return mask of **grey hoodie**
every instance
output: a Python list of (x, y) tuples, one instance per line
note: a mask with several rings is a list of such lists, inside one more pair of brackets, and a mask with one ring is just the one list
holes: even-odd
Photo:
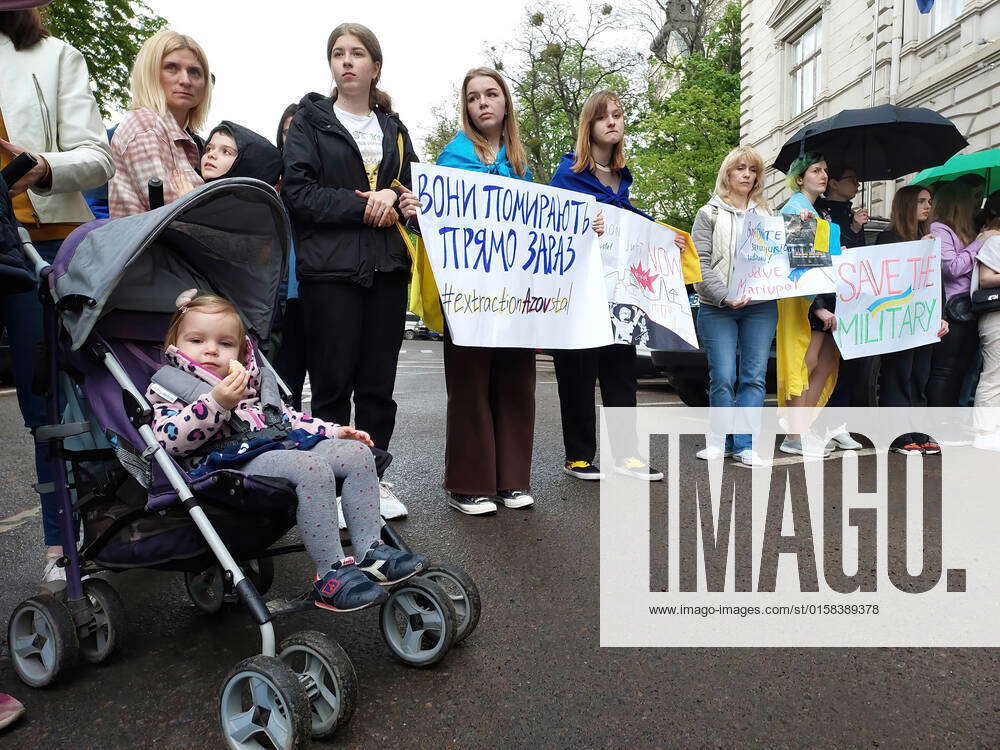
[(730, 276), (731, 260), (748, 215), (768, 216), (770, 212), (751, 201), (747, 210), (737, 209), (715, 194), (697, 213), (692, 229), (692, 238), (698, 253), (702, 274), (702, 281), (695, 284), (701, 303), (721, 307), (727, 295)]

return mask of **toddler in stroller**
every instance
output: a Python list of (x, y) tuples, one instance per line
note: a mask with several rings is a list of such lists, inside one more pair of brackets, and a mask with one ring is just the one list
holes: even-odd
[[(263, 600), (274, 579), (273, 558), (306, 550), (302, 545), (273, 546), (305, 511), (302, 528), (337, 531), (332, 490), (327, 504), (315, 494), (299, 502), (300, 487), (282, 476), (282, 469), (248, 465), (279, 454), (317, 460), (325, 450), (353, 448), (360, 498), (375, 484), (364, 435), (316, 422), (282, 407), (275, 372), (252, 343), (269, 338), (291, 239), (287, 216), (273, 188), (255, 179), (234, 178), (212, 182), (156, 211), (82, 226), (69, 237), (51, 266), (39, 256), (22, 228), (22, 246), (41, 276), (48, 422), (38, 429), (39, 439), (48, 442), (60, 519), (67, 586), (59, 595), (35, 594), (16, 605), (7, 624), (11, 661), (18, 678), (35, 689), (56, 683), (79, 661), (99, 663), (111, 658), (127, 636), (127, 606), (104, 573), (142, 569), (182, 572), (193, 603), (206, 613), (219, 611), (226, 600), (241, 602), (260, 632), (260, 652), (237, 663), (222, 682), (217, 713), (227, 748), (298, 748), (311, 737), (329, 737), (351, 719), (359, 688), (349, 655), (326, 633), (306, 630), (276, 640), (275, 619), (315, 610), (315, 599), (338, 601), (339, 589)], [(387, 595), (376, 619), (390, 653), (408, 665), (430, 667), (476, 629), (481, 602), (474, 581), (459, 567), (437, 562), (394, 586), (378, 587), (370, 578), (406, 576), (403, 560), (374, 542), (378, 538), (405, 554), (409, 547), (389, 524), (370, 530), (378, 509), (362, 502), (350, 541), (368, 547), (354, 550), (359, 559), (374, 549), (367, 573), (354, 564), (352, 597), (362, 588)], [(196, 310), (177, 313), (177, 290), (194, 287), (228, 300), (240, 316), (207, 313), (205, 318), (235, 324), (214, 342), (234, 350), (231, 355), (190, 350), (181, 336), (175, 339), (174, 365), (190, 359), (213, 364), (198, 375), (182, 367), (164, 370), (161, 349), (171, 320), (183, 335)], [(208, 405), (195, 405), (206, 393), (217, 403), (220, 423), (195, 451), (172, 451), (167, 411), (182, 412), (177, 434)], [(313, 556), (322, 578), (345, 559), (333, 540), (322, 537)], [(229, 360), (240, 356), (249, 374), (229, 377)], [(83, 536), (77, 545), (73, 517), (82, 519)], [(155, 377), (161, 390), (143, 394)], [(246, 325), (251, 337), (244, 340), (237, 318)]]
[[(224, 298), (191, 290), (177, 298), (178, 309), (168, 329), (163, 357), (168, 364), (156, 373), (145, 396), (154, 409), (153, 430), (160, 444), (194, 476), (222, 468), (240, 467), (245, 473), (286, 478), (294, 484), (298, 501), (297, 522), (305, 546), (316, 567), (315, 605), (335, 611), (354, 611), (383, 601), (388, 597), (382, 588), (412, 577), (426, 567), (427, 558), (380, 542), (379, 487), (369, 434), (354, 428), (327, 423), (278, 404), (266, 406), (261, 402), (260, 371), (252, 342), (236, 309)], [(362, 558), (345, 557), (337, 523), (336, 479), (343, 479), (342, 506), (354, 549)]]

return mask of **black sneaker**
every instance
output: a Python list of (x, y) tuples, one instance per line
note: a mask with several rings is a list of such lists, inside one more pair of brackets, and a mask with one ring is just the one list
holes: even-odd
[(388, 599), (388, 594), (380, 587), (373, 583), (369, 579), (354, 563), (354, 557), (348, 557), (333, 564), (330, 571), (321, 578), (317, 576), (314, 582), (314, 606), (337, 612), (346, 612), (358, 610), (383, 602)]
[(496, 513), (497, 509), (496, 505), (490, 497), (484, 496), (469, 495), (457, 493), (449, 493), (448, 505), (466, 514), (473, 515), (478, 515)]
[(382, 586), (388, 586), (410, 578), (423, 570), (428, 564), (427, 558), (421, 555), (410, 552), (404, 552), (389, 545), (378, 542), (374, 542), (365, 555), (357, 564), (359, 569), (373, 582)]
[(516, 490), (500, 490), (496, 497), (506, 508), (524, 508), (532, 506), (535, 498), (526, 491)]
[(615, 464), (614, 471), (631, 477), (648, 481), (658, 481), (663, 479), (663, 473), (652, 467), (637, 457), (628, 457), (623, 462)]
[(605, 477), (598, 467), (587, 461), (567, 461), (564, 463), (563, 472), (569, 475), (582, 480), (600, 480)]

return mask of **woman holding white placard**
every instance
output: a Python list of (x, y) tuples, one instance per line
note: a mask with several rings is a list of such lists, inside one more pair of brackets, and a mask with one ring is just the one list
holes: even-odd
[[(602, 405), (606, 407), (636, 407), (637, 383), (634, 370), (636, 349), (631, 343), (616, 343), (604, 347), (553, 351), (553, 357), (559, 393), (565, 456), (563, 472), (581, 480), (598, 480), (604, 478), (600, 470), (593, 462), (597, 451), (594, 394), (595, 382), (600, 381)], [(564, 155), (550, 182), (553, 186), (593, 195), (598, 202), (637, 213), (651, 220), (649, 216), (635, 207), (628, 199), (632, 176), (625, 162), (624, 145), (625, 116), (619, 97), (612, 91), (598, 91), (589, 97), (581, 112), (575, 152)], [(656, 481), (663, 479), (663, 474), (638, 455), (633, 432), (629, 437), (622, 436), (623, 444), (614, 446), (621, 454), (614, 467), (616, 472), (644, 480)], [(594, 228), (603, 232), (604, 220), (602, 213), (598, 213)], [(678, 246), (682, 253), (685, 249), (685, 237), (677, 234)]]
[[(524, 348), (497, 348), (455, 345), (446, 329), (444, 345), (445, 376), (448, 395), (444, 486), (450, 506), (468, 515), (496, 513), (498, 503), (507, 508), (526, 508), (535, 504), (529, 490), (535, 413), (535, 350)], [(469, 70), (462, 84), (460, 106), (461, 129), (436, 160), (438, 165), (526, 180), (531, 180), (509, 90), (499, 73), (486, 67)]]
[[(774, 300), (753, 302), (748, 299), (733, 299), (728, 296), (731, 266), (739, 238), (747, 221), (771, 215), (763, 194), (764, 161), (752, 147), (738, 147), (728, 154), (719, 168), (714, 197), (698, 211), (691, 231), (701, 263), (702, 281), (695, 285), (700, 301), (697, 322), (698, 335), (709, 362), (709, 406), (714, 407), (762, 407), (765, 399), (765, 380), (770, 348), (775, 335), (778, 313)], [(710, 460), (733, 454), (744, 465), (755, 466), (764, 463), (753, 447), (751, 434), (710, 435), (707, 447), (697, 453), (697, 458)]]

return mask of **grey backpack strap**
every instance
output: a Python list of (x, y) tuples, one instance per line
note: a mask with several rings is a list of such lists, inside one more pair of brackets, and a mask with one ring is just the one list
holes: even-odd
[(163, 398), (172, 401), (180, 401), (186, 405), (196, 401), (203, 395), (211, 391), (211, 386), (202, 380), (174, 366), (167, 365), (162, 367), (153, 375), (151, 380), (154, 391)]

